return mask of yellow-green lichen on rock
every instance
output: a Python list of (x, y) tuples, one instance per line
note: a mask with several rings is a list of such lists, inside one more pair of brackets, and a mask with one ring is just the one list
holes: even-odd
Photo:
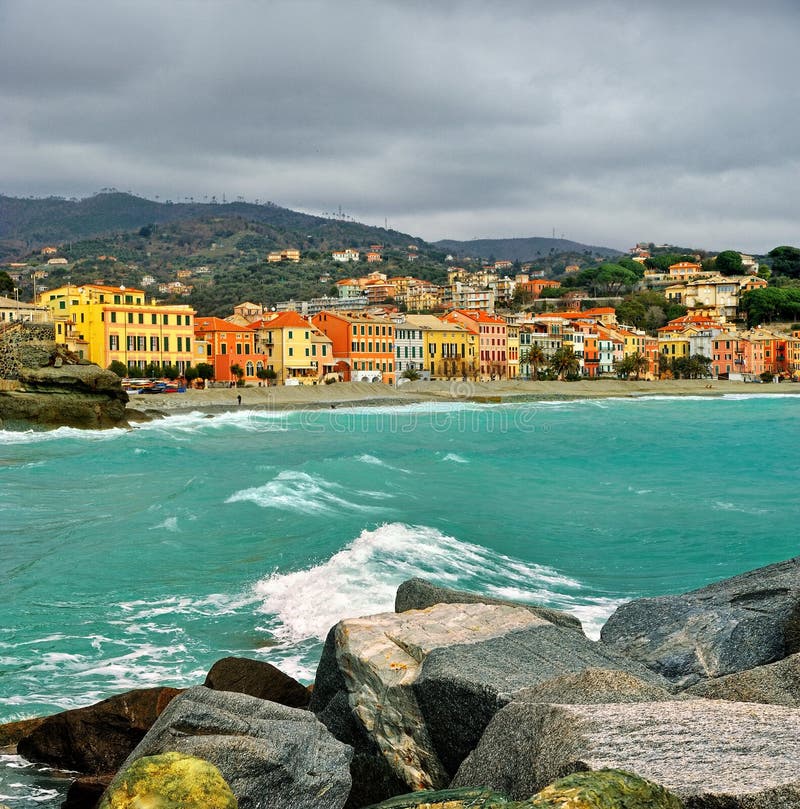
[(523, 802), (521, 806), (539, 809), (681, 809), (682, 803), (677, 797), (659, 785), (628, 772), (608, 769), (604, 770), (576, 772), (555, 782), (533, 796), (529, 801)]
[(456, 789), (434, 790), (424, 790), (397, 796), (375, 805), (366, 809), (514, 809), (521, 805), (510, 801), (504, 796), (484, 787), (465, 787)]
[(238, 809), (238, 802), (218, 768), (209, 762), (199, 758), (174, 752), (139, 758), (116, 776), (100, 803), (99, 809)]

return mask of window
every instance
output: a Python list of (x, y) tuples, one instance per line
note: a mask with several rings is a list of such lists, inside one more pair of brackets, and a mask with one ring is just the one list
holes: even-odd
[(288, 332), (288, 339), (293, 339), (293, 332), (294, 331), (290, 330)]
[(132, 335), (128, 335), (127, 340), (127, 350), (130, 351), (134, 351), (135, 349), (135, 337)]
[(114, 295), (114, 304), (120, 304), (121, 302), (121, 297), (118, 295)]
[(119, 351), (119, 335), (109, 335), (109, 349), (112, 351)]
[(133, 304), (133, 296), (131, 295), (126, 295), (125, 298), (125, 303), (128, 304)]
[(179, 335), (177, 338), (177, 350), (178, 352), (182, 352), (183, 348), (183, 338)]
[(159, 352), (159, 338), (156, 336), (151, 336), (150, 341), (150, 352)]
[(236, 346), (236, 351), (237, 355), (241, 355), (242, 353), (242, 347), (241, 343), (237, 343)]
[(144, 322), (144, 315), (143, 313), (139, 313), (138, 316), (138, 322), (139, 324), (143, 324)]
[(293, 355), (293, 347), (289, 347), (288, 350), (288, 356), (292, 357)]
[(245, 343), (244, 346), (244, 353), (248, 356), (251, 352), (251, 347), (249, 343)]
[(131, 324), (134, 322), (133, 318), (133, 314), (132, 312), (128, 312), (127, 315), (127, 321), (130, 325)]
[(305, 356), (308, 357), (310, 353), (309, 348), (305, 348)]
[(252, 361), (248, 361), (246, 364), (246, 375), (250, 377), (254, 376), (254, 367)]
[(164, 335), (163, 340), (163, 351), (165, 352), (169, 352), (170, 348), (169, 347), (169, 337)]
[(157, 324), (157, 315), (155, 314), (151, 314), (151, 324), (153, 324), (153, 325)]
[(169, 316), (168, 314), (164, 314), (163, 317), (163, 325), (169, 325)]
[(63, 300), (59, 302), (59, 309), (64, 310), (66, 309), (66, 301), (63, 301)]

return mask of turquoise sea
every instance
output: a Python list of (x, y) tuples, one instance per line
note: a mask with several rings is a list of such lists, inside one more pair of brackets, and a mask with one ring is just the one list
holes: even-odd
[[(131, 430), (0, 433), (0, 723), (91, 703), (112, 694), (137, 687), (199, 684), (214, 661), (229, 654), (262, 657), (306, 682), (311, 681), (324, 635), (339, 618), (391, 610), (397, 584), (416, 574), (443, 584), (557, 607), (577, 614), (593, 637), (618, 603), (633, 597), (681, 591), (798, 554), (800, 399), (789, 395), (717, 398), (649, 398), (495, 405), (452, 404), (274, 413), (243, 411), (211, 417), (186, 413)], [(15, 757), (1, 756), (0, 802), (13, 806), (59, 806), (65, 782)]]

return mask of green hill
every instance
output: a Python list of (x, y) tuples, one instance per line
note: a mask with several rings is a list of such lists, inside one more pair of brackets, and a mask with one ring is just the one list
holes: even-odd
[(434, 243), (435, 247), (460, 259), (469, 257), (476, 258), (529, 262), (555, 255), (569, 254), (583, 257), (585, 261), (591, 258), (605, 258), (621, 255), (621, 251), (610, 248), (586, 245), (565, 239), (538, 237), (491, 239), (478, 239), (467, 241), (441, 240)]

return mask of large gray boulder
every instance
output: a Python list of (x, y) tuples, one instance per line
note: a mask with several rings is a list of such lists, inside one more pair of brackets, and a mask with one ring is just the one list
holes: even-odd
[(203, 758), (218, 767), (237, 799), (240, 809), (340, 809), (345, 803), (351, 786), (350, 769), (351, 749), (333, 738), (324, 726), (308, 711), (284, 706), (244, 694), (211, 690), (201, 686), (190, 689), (174, 699), (124, 764), (123, 769), (139, 758), (172, 751)]
[(625, 671), (662, 690), (669, 683), (643, 667), (619, 656), (571, 628), (558, 627), (520, 606), (458, 603), (342, 621), (332, 631), (324, 647), (310, 707), (334, 734), (355, 747), (355, 759), (361, 767), (359, 777), (389, 794), (370, 794), (372, 803), (409, 790), (445, 788), (467, 754), (474, 748), (494, 714), (523, 690), (557, 677), (594, 669)]
[(395, 612), (399, 613), (415, 609), (424, 609), (441, 603), (484, 604), (522, 607), (553, 624), (583, 632), (581, 622), (576, 617), (562, 611), (526, 603), (489, 597), (482, 594), (444, 587), (416, 577), (403, 582), (398, 588), (395, 601)]
[(793, 707), (800, 707), (800, 654), (795, 654), (775, 663), (709, 680), (703, 680), (686, 690), (685, 694), (712, 699), (718, 699), (742, 702), (775, 704)]
[(634, 600), (618, 608), (602, 629), (601, 641), (617, 651), (643, 663), (679, 685), (690, 686), (704, 678), (717, 677), (771, 663), (800, 651), (800, 556), (792, 559), (749, 572), (682, 595)]
[(576, 771), (610, 768), (628, 771), (652, 781), (677, 794), (691, 809), (774, 809), (800, 806), (800, 711), (783, 707), (699, 700), (669, 702), (598, 705), (561, 705), (515, 702), (503, 708), (493, 719), (476, 749), (462, 764), (451, 786), (486, 786), (519, 800), (529, 796), (557, 778)]

